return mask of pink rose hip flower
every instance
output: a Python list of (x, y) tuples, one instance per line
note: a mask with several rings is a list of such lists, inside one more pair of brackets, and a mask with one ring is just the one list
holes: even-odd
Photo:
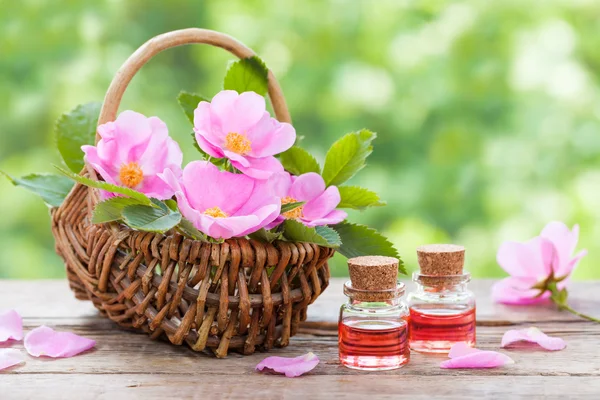
[(175, 193), (181, 213), (194, 224), (197, 229), (211, 237), (218, 239), (228, 239), (232, 237), (240, 237), (254, 232), (264, 227), (275, 219), (280, 213), (280, 199), (269, 189), (267, 181), (260, 181), (244, 175), (219, 170), (214, 164), (204, 161), (195, 161), (186, 166), (180, 180), (173, 171), (168, 170), (159, 175)]
[[(148, 196), (162, 200), (167, 199), (173, 196), (173, 191), (157, 174), (169, 169), (180, 175), (182, 160), (182, 153), (177, 143), (169, 136), (167, 126), (157, 117), (147, 118), (143, 115), (132, 111), (123, 111), (114, 122), (109, 122), (98, 127), (98, 133), (102, 137), (96, 146), (81, 146), (85, 154), (85, 159), (100, 175), (108, 183), (126, 187), (142, 192)], [(103, 193), (104, 197), (113, 197), (115, 194)]]
[(564, 224), (560, 222), (550, 222), (542, 231), (541, 235), (524, 243), (514, 242), (506, 242), (502, 244), (497, 253), (498, 264), (511, 276), (495, 284), (492, 289), (493, 298), (498, 302), (508, 304), (533, 304), (548, 299), (551, 294), (547, 287), (550, 282), (554, 282), (559, 290), (564, 289), (568, 282), (568, 277), (576, 267), (581, 258), (587, 254), (586, 250), (580, 251), (577, 255), (573, 256), (578, 241), (579, 229), (578, 225), (574, 226), (572, 231)]
[(246, 92), (239, 94), (235, 91), (225, 90), (215, 95), (211, 102), (200, 102), (194, 113), (194, 130), (197, 141), (201, 149), (212, 157), (220, 158), (227, 157), (233, 166), (247, 175), (257, 179), (267, 179), (274, 173), (283, 171), (281, 163), (273, 156), (290, 148), (294, 143), (296, 136), (295, 129), (289, 123), (280, 123), (266, 112), (265, 98), (253, 92)]
[(285, 172), (272, 177), (274, 190), (281, 198), (282, 204), (298, 202), (305, 202), (305, 204), (290, 211), (284, 213), (275, 220), (268, 228), (271, 228), (281, 223), (286, 219), (295, 219), (307, 226), (312, 227), (332, 224), (336, 224), (346, 219), (348, 213), (336, 209), (341, 200), (339, 191), (336, 186), (330, 186), (326, 188), (325, 182), (319, 174), (312, 172), (297, 176), (292, 176)]
[(596, 322), (600, 320), (580, 313), (571, 308), (567, 302), (568, 294), (566, 288), (569, 278), (581, 259), (588, 253), (585, 249), (573, 256), (577, 244), (579, 235), (579, 228), (576, 224), (571, 231), (563, 222), (550, 222), (542, 231), (540, 235), (524, 243), (514, 242), (506, 242), (502, 244), (497, 253), (497, 262), (510, 276), (496, 283), (492, 288), (492, 297), (496, 302), (513, 305), (522, 305), (533, 304), (550, 299), (562, 310), (568, 311), (583, 318)]

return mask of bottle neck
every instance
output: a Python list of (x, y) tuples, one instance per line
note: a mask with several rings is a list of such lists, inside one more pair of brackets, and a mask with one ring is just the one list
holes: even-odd
[(392, 308), (400, 306), (403, 304), (401, 296), (400, 297), (378, 301), (377, 302), (375, 298), (373, 301), (364, 301), (349, 297), (348, 300), (347, 305), (352, 308), (357, 309), (361, 309), (365, 310), (368, 309), (379, 310)]
[(417, 292), (422, 293), (437, 294), (458, 293), (468, 292), (467, 283), (459, 284), (425, 284), (416, 282)]
[(417, 292), (431, 294), (449, 294), (451, 293), (458, 294), (467, 292), (467, 285), (470, 281), (470, 275), (467, 271), (460, 275), (443, 275), (439, 276), (435, 275), (426, 275), (416, 272), (413, 275), (413, 280), (417, 286)]

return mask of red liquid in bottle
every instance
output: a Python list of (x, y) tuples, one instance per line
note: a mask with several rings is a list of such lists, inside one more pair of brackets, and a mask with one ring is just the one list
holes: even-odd
[(476, 329), (475, 308), (469, 309), (465, 311), (461, 310), (443, 309), (410, 308), (411, 327), (410, 328), (410, 348), (415, 351), (433, 353), (448, 353), (453, 344), (459, 342), (463, 342), (472, 347), (475, 346), (476, 338)]
[(348, 318), (339, 323), (339, 352), (340, 362), (349, 368), (373, 370), (382, 370), (399, 368), (409, 361), (410, 351), (408, 344), (408, 325), (406, 320), (369, 320)]

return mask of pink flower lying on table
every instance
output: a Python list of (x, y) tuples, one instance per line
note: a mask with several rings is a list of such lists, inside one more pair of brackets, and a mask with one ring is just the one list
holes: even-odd
[(321, 175), (313, 172), (304, 174), (299, 176), (292, 176), (286, 172), (273, 176), (274, 185), (276, 194), (280, 196), (283, 204), (298, 202), (305, 202), (304, 205), (282, 214), (268, 227), (269, 229), (281, 223), (286, 219), (295, 219), (310, 227), (340, 223), (347, 217), (347, 213), (341, 210), (336, 209), (341, 200), (339, 191), (336, 186), (330, 186), (326, 188), (325, 183)]
[(271, 222), (279, 215), (281, 207), (280, 199), (274, 195), (267, 181), (259, 181), (244, 175), (219, 170), (214, 164), (204, 161), (196, 161), (186, 165), (181, 179), (177, 178), (176, 174), (169, 170), (160, 175), (175, 193), (180, 211), (198, 230), (216, 239), (225, 239), (247, 235), (264, 227)]
[(314, 353), (310, 352), (308, 354), (293, 358), (279, 357), (277, 356), (267, 357), (256, 366), (256, 370), (262, 371), (266, 368), (285, 375), (287, 377), (297, 377), (314, 369), (320, 362), (319, 358)]
[(225, 90), (214, 96), (211, 102), (200, 101), (194, 113), (194, 130), (197, 141), (201, 149), (212, 157), (220, 158), (227, 157), (233, 166), (247, 175), (257, 179), (268, 179), (273, 173), (284, 171), (281, 163), (273, 156), (287, 150), (294, 144), (296, 137), (295, 129), (289, 123), (281, 123), (270, 116), (266, 109), (264, 97), (252, 92), (246, 92), (239, 94), (235, 91)]
[[(163, 200), (173, 196), (173, 190), (161, 179), (157, 175), (166, 169), (170, 169), (176, 174), (180, 174), (182, 161), (182, 153), (177, 143), (169, 136), (167, 126), (157, 117), (147, 118), (143, 115), (132, 111), (123, 111), (114, 122), (109, 122), (98, 127), (98, 133), (102, 137), (96, 146), (82, 146), (86, 160), (106, 182), (134, 189), (151, 197)], [(112, 193), (102, 192), (104, 198), (113, 197)]]
[(537, 344), (543, 348), (548, 350), (555, 351), (564, 349), (567, 345), (563, 339), (556, 337), (551, 337), (547, 335), (539, 329), (534, 327), (531, 327), (526, 329), (512, 330), (507, 331), (503, 336), (501, 344), (503, 348), (510, 346), (511, 344), (523, 341)]
[(492, 288), (492, 297), (496, 302), (515, 305), (522, 305), (538, 303), (549, 298), (562, 309), (566, 310), (589, 320), (600, 322), (600, 320), (578, 313), (567, 304), (567, 293), (566, 288), (570, 275), (574, 270), (581, 259), (588, 253), (585, 249), (573, 256), (577, 244), (579, 233), (579, 228), (576, 224), (571, 231), (565, 224), (558, 222), (550, 222), (542, 231), (540, 235), (524, 243), (516, 242), (506, 242), (502, 244), (497, 253), (498, 264), (511, 276), (496, 283)]
[(450, 359), (441, 363), (440, 367), (445, 369), (468, 368), (492, 368), (515, 363), (512, 359), (506, 355), (495, 351), (485, 351), (469, 347), (469, 346), (464, 343), (460, 342), (453, 345), (450, 351), (449, 356)]
[(0, 343), (10, 340), (23, 340), (23, 334), (22, 319), (20, 315), (14, 310), (9, 310), (0, 312)]
[(75, 356), (94, 347), (96, 342), (93, 340), (82, 337), (69, 332), (57, 332), (50, 328), (45, 326), (41, 326), (29, 332), (26, 336), (24, 342), (25, 348), (29, 354), (35, 357), (45, 356), (55, 358), (63, 358)]

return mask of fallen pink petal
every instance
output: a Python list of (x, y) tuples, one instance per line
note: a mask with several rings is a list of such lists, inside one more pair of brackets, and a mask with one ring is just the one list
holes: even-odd
[(551, 337), (547, 335), (539, 329), (534, 327), (524, 329), (507, 331), (503, 336), (501, 346), (504, 348), (514, 343), (525, 341), (526, 342), (538, 344), (538, 345), (547, 350), (555, 351), (562, 350), (566, 347), (566, 343), (563, 339), (556, 337)]
[(35, 357), (39, 357), (43, 356), (55, 358), (62, 358), (71, 357), (93, 348), (96, 343), (94, 340), (88, 339), (69, 332), (57, 332), (50, 328), (45, 326), (40, 326), (27, 334), (24, 341), (25, 348), (29, 354)]
[(10, 340), (22, 340), (23, 338), (22, 317), (14, 310), (10, 310), (6, 311), (0, 312), (0, 343)]
[(463, 356), (474, 353), (480, 352), (482, 350), (479, 350), (470, 346), (463, 342), (460, 342), (453, 345), (448, 355), (449, 358), (455, 358)]
[(272, 356), (273, 357), (267, 357), (256, 366), (257, 370), (262, 371), (266, 368), (285, 375), (287, 377), (296, 377), (308, 372), (315, 368), (320, 362), (319, 358), (314, 353), (310, 352), (298, 357), (292, 358)]
[(0, 349), (0, 370), (6, 369), (24, 362), (24, 358), (20, 351), (16, 349)]
[(493, 351), (485, 351), (469, 347), (462, 343), (453, 344), (449, 354), (450, 359), (441, 363), (440, 367), (445, 369), (488, 368), (493, 368), (502, 366), (508, 364), (513, 364), (514, 362), (511, 358), (504, 354)]

